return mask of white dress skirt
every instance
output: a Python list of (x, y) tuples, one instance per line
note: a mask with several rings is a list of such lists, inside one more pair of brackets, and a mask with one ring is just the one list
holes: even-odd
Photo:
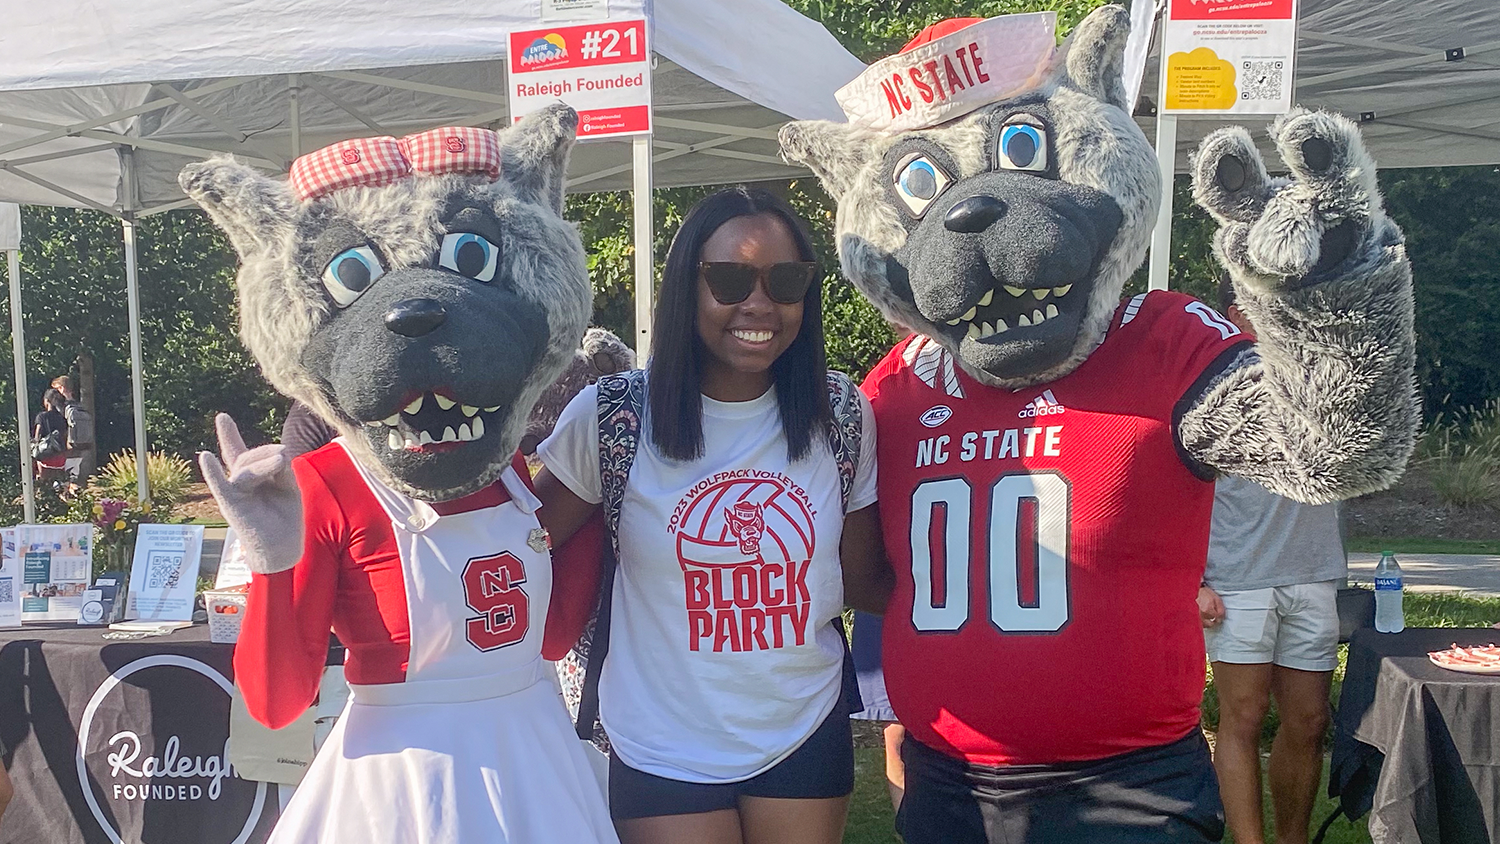
[(401, 562), (410, 641), (404, 682), (350, 686), (351, 699), (271, 834), (270, 844), (618, 844), (601, 785), (575, 733), (541, 647), (551, 587), (551, 563), (535, 513), (539, 503), (512, 469), (501, 476), (512, 500), (494, 507), (442, 516), (426, 505), (387, 488), (355, 464), (382, 509), (361, 518), (389, 520)]
[[(463, 702), (378, 705), (361, 703), (359, 688), (321, 750), (270, 838), (270, 844), (325, 844), (329, 842), (389, 842), (393, 844), (557, 844), (615, 842), (615, 833), (601, 799), (598, 781), (551, 682), (540, 678), (528, 687), (502, 697)], [(596, 800), (573, 802), (567, 796), (593, 794)]]

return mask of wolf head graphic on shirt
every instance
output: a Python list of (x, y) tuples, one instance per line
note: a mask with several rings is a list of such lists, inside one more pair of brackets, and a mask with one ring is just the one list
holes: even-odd
[(238, 281), (242, 337), (274, 388), (309, 405), (341, 433), (356, 459), (390, 487), (419, 499), (442, 502), (493, 484), (518, 446), (534, 402), (572, 358), (591, 312), (592, 296), (579, 235), (562, 217), (563, 177), (577, 122), (576, 112), (558, 104), (501, 131), (462, 128), (438, 129), (404, 138), (357, 138), (298, 159), (287, 182), (269, 177), (226, 157), (188, 166), (179, 178), (183, 188), (227, 232), (241, 259)]

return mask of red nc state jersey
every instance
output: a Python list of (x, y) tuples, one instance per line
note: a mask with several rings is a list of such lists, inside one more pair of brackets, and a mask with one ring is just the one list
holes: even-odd
[(883, 624), (883, 664), (892, 707), (915, 739), (952, 756), (987, 765), (1045, 764), (1096, 759), (1178, 740), (1198, 725), (1206, 656), (1195, 600), (1204, 568), (1213, 496), (1211, 472), (1181, 452), (1174, 435), (1176, 418), (1216, 375), (1253, 352), (1245, 335), (1206, 305), (1179, 293), (1155, 292), (1130, 299), (1117, 310), (1104, 341), (1077, 370), (1054, 382), (1014, 391), (984, 386), (957, 367), (948, 352), (920, 335), (902, 342), (870, 373), (863, 386), (874, 408), (878, 429), (879, 496), (886, 546), (897, 584)]

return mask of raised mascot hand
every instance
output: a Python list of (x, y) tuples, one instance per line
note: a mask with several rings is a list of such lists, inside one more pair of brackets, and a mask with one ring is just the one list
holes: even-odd
[(1248, 132), (1242, 127), (1227, 127), (1210, 134), (1201, 144), (1194, 160), (1194, 199), (1222, 225), (1213, 240), (1216, 255), (1239, 287), (1262, 296), (1294, 291), (1326, 281), (1379, 274), (1382, 265), (1405, 264), (1400, 232), (1383, 212), (1374, 163), (1365, 150), (1357, 126), (1337, 114), (1296, 110), (1277, 122), (1270, 131), (1291, 178), (1270, 178)]
[(238, 536), (252, 571), (259, 574), (272, 574), (291, 569), (302, 555), (304, 530), (302, 500), (288, 457), (282, 444), (274, 444), (247, 449), (233, 419), (227, 414), (219, 414), (215, 421), (222, 460), (209, 452), (200, 452), (199, 461), (203, 476), (221, 511)]

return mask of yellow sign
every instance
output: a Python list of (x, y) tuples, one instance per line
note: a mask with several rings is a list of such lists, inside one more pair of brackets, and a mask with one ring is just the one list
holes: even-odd
[(1199, 47), (1189, 52), (1171, 53), (1168, 59), (1165, 84), (1165, 107), (1170, 110), (1183, 109), (1227, 110), (1233, 107), (1238, 99), (1235, 84), (1236, 72), (1233, 64), (1221, 58), (1210, 48)]

